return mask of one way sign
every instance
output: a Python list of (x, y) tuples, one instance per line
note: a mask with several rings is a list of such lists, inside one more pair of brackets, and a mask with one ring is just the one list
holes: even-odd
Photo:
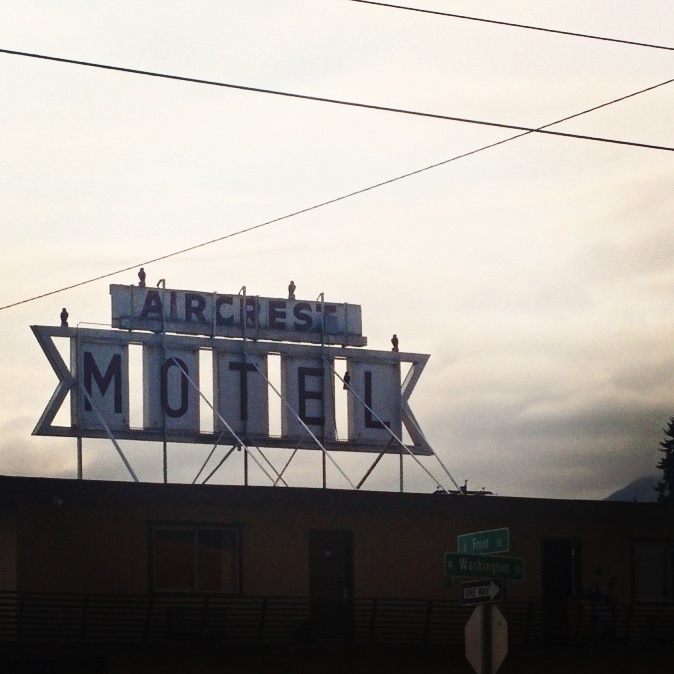
[(467, 582), (461, 585), (460, 603), (463, 605), (473, 605), (497, 602), (503, 600), (503, 589), (504, 585), (502, 579), (483, 579), (483, 580)]

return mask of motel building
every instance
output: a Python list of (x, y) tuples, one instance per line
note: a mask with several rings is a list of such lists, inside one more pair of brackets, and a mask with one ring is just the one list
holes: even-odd
[[(674, 509), (664, 504), (501, 497), (454, 488), (424, 493), (404, 492), (404, 467), (411, 462), (439, 469), (408, 402), (428, 355), (365, 349), (359, 306), (182, 291), (112, 285), (112, 329), (105, 330), (33, 325), (33, 330), (59, 382), (35, 429), (49, 451), (49, 436), (73, 437), (77, 447), (78, 479), (0, 476), (0, 672), (408, 672), (412, 667), (422, 672), (674, 672)], [(126, 443), (142, 441), (164, 445), (164, 475), (171, 474), (166, 449), (170, 443), (210, 444), (222, 459), (234, 453), (265, 468), (270, 486), (251, 486), (246, 469), (239, 484), (140, 483), (123, 450)], [(354, 452), (369, 452), (374, 466), (385, 453), (399, 455), (400, 491), (366, 491), (344, 474), (344, 489), (326, 488), (325, 473), (340, 474), (339, 457)], [(108, 438), (129, 471), (128, 481), (86, 480), (82, 458), (87, 438)], [(283, 474), (296, 452), (319, 451), (323, 459), (324, 488), (288, 487)], [(142, 420), (132, 419), (133, 386), (142, 389)], [(270, 408), (279, 403), (281, 434), (270, 432)], [(54, 340), (70, 341), (70, 363), (65, 362)], [(344, 406), (347, 426), (338, 432), (334, 409)], [(56, 425), (61, 406), (70, 411), (71, 425)], [(203, 428), (203, 404), (212, 410), (212, 424)], [(274, 462), (263, 463), (264, 448), (273, 448)], [(206, 380), (213, 383), (209, 401), (202, 394)], [(205, 369), (202, 351), (209, 351), (210, 372)], [(138, 377), (129, 362), (143, 365)]]

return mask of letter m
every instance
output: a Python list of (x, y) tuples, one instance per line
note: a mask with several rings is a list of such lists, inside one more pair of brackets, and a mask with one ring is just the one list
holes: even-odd
[[(105, 374), (102, 374), (94, 358), (93, 353), (87, 350), (83, 354), (83, 365), (84, 387), (91, 397), (94, 380), (102, 397), (105, 396), (114, 379), (114, 413), (122, 414), (122, 361), (120, 353), (115, 354), (111, 357)], [(85, 411), (92, 411), (92, 407), (88, 399), (85, 399)]]

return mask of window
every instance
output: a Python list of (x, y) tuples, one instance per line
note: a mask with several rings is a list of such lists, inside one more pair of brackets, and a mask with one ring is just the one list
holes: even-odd
[(152, 533), (153, 589), (157, 591), (238, 593), (240, 589), (239, 570), (239, 530), (232, 527), (190, 526), (167, 526), (154, 526)]
[(674, 601), (674, 541), (636, 541), (634, 545), (634, 596), (636, 601)]

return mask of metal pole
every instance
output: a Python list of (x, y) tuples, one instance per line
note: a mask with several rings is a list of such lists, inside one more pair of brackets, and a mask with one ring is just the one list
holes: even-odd
[(108, 436), (135, 482), (139, 482), (138, 478), (119, 445), (113, 433), (100, 410), (93, 400), (82, 382), (80, 382), (80, 387), (83, 394), (98, 417)]
[(316, 299), (321, 303), (320, 309), (321, 315), (321, 346), (324, 346), (325, 340), (325, 305), (324, 294), (322, 291)]
[(239, 295), (242, 295), (240, 315), (242, 334), (242, 338), (245, 346), (246, 334), (246, 325), (247, 321), (246, 310), (246, 286), (244, 286), (239, 290)]
[[(240, 289), (239, 294), (242, 297), (241, 302), (241, 309), (240, 316), (242, 333), (243, 347), (244, 354), (245, 354), (247, 333), (246, 327), (247, 321), (247, 313), (246, 301), (247, 293), (245, 285)], [(243, 456), (244, 470), (244, 486), (248, 486), (248, 451), (247, 446), (243, 445), (244, 457)], [(244, 355), (244, 366), (246, 361)]]
[[(276, 480), (274, 482), (274, 487), (280, 480), (287, 487), (289, 486), (286, 481), (282, 478), (281, 474), (277, 471), (274, 466), (271, 462), (262, 451), (260, 447), (256, 446), (257, 451), (267, 464), (277, 476)], [(250, 455), (254, 457), (253, 453)], [(260, 465), (258, 461), (258, 467)]]
[(373, 463), (366, 472), (364, 476), (357, 485), (356, 488), (359, 489), (364, 483), (381, 459), (386, 451), (385, 450), (379, 454)]
[[(163, 483), (168, 484), (168, 461), (167, 438), (167, 430), (166, 409), (162, 403), (162, 429), (163, 451)], [(165, 286), (165, 280), (161, 292), (162, 329), (161, 334), (161, 341), (162, 367), (160, 372), (163, 372), (163, 367), (166, 361), (166, 347), (165, 343), (166, 335), (165, 326), (166, 314), (166, 306), (165, 301), (166, 297)], [(160, 381), (160, 387), (163, 385)]]
[[(83, 452), (82, 437), (79, 433), (81, 429), (81, 409), (84, 407), (80, 401), (80, 396), (77, 396), (77, 424), (78, 428), (77, 445), (77, 475), (79, 480), (83, 480)], [(78, 325), (76, 343), (76, 360), (78, 371), (77, 376), (80, 377), (79, 368), (81, 347), (80, 342), (80, 338), (79, 323)]]
[(322, 485), (323, 489), (327, 489), (327, 473), (326, 456), (325, 451), (322, 455)]
[(480, 608), (482, 612), (482, 670), (481, 674), (492, 674), (492, 604), (481, 604)]
[[(325, 342), (325, 307), (324, 294), (322, 291), (316, 299), (321, 303), (320, 309), (321, 315), (321, 349), (323, 349)], [(327, 489), (327, 472), (326, 453), (323, 451), (322, 460), (322, 485), (323, 489)], [(323, 445), (325, 442), (325, 429), (323, 426)], [(323, 364), (323, 369), (325, 369), (325, 362)], [(323, 362), (325, 359), (323, 356)]]
[(403, 458), (403, 454), (402, 449), (399, 454), (399, 487), (400, 493), (404, 493), (404, 477)]
[(363, 485), (365, 481), (369, 476), (382, 458), (387, 452), (392, 443), (392, 438), (387, 445), (378, 455), (375, 460), (356, 487), (358, 490)]
[(211, 336), (215, 338), (216, 330), (216, 324), (217, 326), (216, 319), (217, 313), (216, 309), (217, 305), (217, 291), (212, 292), (212, 313)]
[[(197, 392), (202, 400), (204, 400), (218, 418), (235, 438), (240, 445), (247, 447), (243, 440), (237, 435), (232, 428), (215, 408), (213, 405), (200, 390), (196, 384), (189, 376), (183, 367), (176, 362), (182, 373), (182, 374)], [(266, 471), (260, 462), (256, 459), (255, 455), (251, 453), (250, 456), (258, 466), (273, 483), (275, 479)], [(273, 466), (258, 447), (258, 450), (265, 460), (272, 468), (278, 477), (278, 473)]]
[(220, 433), (220, 434), (208, 456), (197, 474), (193, 480), (191, 484), (195, 484), (198, 479), (203, 471), (210, 460), (213, 454), (219, 445), (220, 441), (224, 435), (224, 431)]
[(77, 440), (77, 479), (82, 481), (83, 477), (83, 454), (82, 437), (78, 435)]
[[(380, 423), (382, 428), (387, 431), (400, 447), (403, 450), (409, 454), (426, 474), (434, 481), (436, 485), (440, 486), (444, 492), (449, 493), (447, 489), (442, 486), (440, 481), (436, 479), (430, 471), (420, 462), (418, 458), (390, 428), (381, 418), (363, 399), (352, 387), (349, 383), (345, 382), (343, 378), (333, 369), (334, 374), (363, 405), (367, 409), (371, 412), (372, 416)], [(459, 486), (454, 482), (457, 487)]]
[(278, 475), (278, 479), (274, 482), (274, 486), (276, 486), (278, 482), (282, 477), (298, 450), (298, 448), (296, 447), (287, 462), (282, 469)]
[[(229, 457), (237, 448), (239, 449), (241, 448), (236, 446), (238, 445), (234, 445), (225, 455), (213, 470), (209, 474), (204, 480), (202, 484), (206, 484), (210, 479), (224, 463)], [(196, 477), (194, 482), (193, 480), (193, 485), (196, 481)]]
[(280, 398), (282, 403), (294, 416), (304, 428), (318, 446), (319, 446), (323, 453), (337, 469), (353, 489), (357, 488), (350, 479), (337, 463), (333, 457), (328, 455), (328, 451), (301, 417), (289, 404), (275, 386), (271, 382), (257, 365), (253, 364), (255, 368), (266, 381), (268, 385), (276, 394)]

